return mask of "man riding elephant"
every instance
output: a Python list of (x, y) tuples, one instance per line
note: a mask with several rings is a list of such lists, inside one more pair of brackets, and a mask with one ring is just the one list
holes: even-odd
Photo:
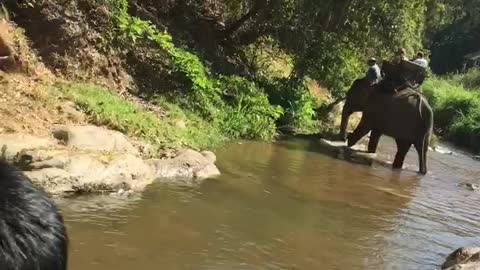
[(368, 66), (369, 66), (366, 77), (366, 78), (371, 86), (372, 85), (376, 84), (382, 80), (381, 70), (380, 69), (375, 58), (373, 58), (373, 57), (368, 60)]

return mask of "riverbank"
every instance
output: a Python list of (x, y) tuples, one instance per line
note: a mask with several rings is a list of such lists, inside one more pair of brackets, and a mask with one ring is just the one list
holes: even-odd
[[(8, 57), (0, 63), (4, 72), (0, 72), (0, 80), (3, 90), (0, 96), (0, 145), (2, 156), (22, 169), (35, 183), (51, 194), (62, 195), (74, 193), (107, 192), (128, 192), (141, 191), (156, 179), (171, 183), (188, 184), (221, 174), (215, 164), (216, 159), (213, 153), (204, 150), (216, 147), (229, 140), (241, 138), (271, 140), (276, 134), (276, 120), (284, 113), (280, 106), (270, 104), (265, 94), (255, 84), (235, 76), (212, 78), (208, 75), (202, 63), (193, 55), (179, 49), (173, 48), (185, 58), (194, 57), (194, 61), (186, 67), (199, 68), (202, 72), (195, 74), (205, 80), (207, 93), (157, 93), (143, 94), (137, 91), (140, 85), (125, 73), (127, 68), (92, 49), (86, 55), (59, 56), (69, 64), (61, 69), (55, 69), (33, 49), (26, 31), (10, 21), (2, 19), (0, 23), (0, 50)], [(41, 6), (45, 16), (54, 16), (56, 5), (50, 1), (51, 5)], [(72, 33), (72, 21), (63, 21), (65, 29), (58, 29), (66, 36)], [(80, 60), (91, 61), (91, 65), (78, 64)], [(217, 83), (222, 83), (226, 88), (221, 93)], [(182, 79), (172, 77), (170, 83), (175, 83)], [(96, 74), (99, 70), (104, 70), (108, 66), (107, 73)], [(75, 40), (79, 41), (83, 38), (76, 35)], [(78, 65), (73, 70), (70, 65)], [(188, 74), (193, 70), (183, 70)], [(90, 60), (80, 59), (84, 56)]]
[(480, 147), (480, 70), (472, 70), (467, 73), (440, 77), (435, 77), (427, 79), (423, 86), (423, 92), (427, 97), (434, 111), (435, 124), (434, 127), (436, 133), (445, 139), (466, 148), (475, 153), (480, 153)]
[[(1, 74), (0, 79), (3, 89), (0, 99), (0, 147), (2, 151), (2, 157), (13, 163), (25, 172), (34, 183), (51, 194), (60, 195), (99, 192), (129, 193), (142, 190), (155, 180), (159, 179), (165, 182), (187, 184), (220, 174), (215, 164), (215, 156), (212, 152), (190, 150), (206, 147), (208, 142), (216, 142), (206, 138), (208, 130), (197, 131), (190, 119), (181, 119), (179, 114), (173, 116), (167, 114), (176, 111), (165, 111), (162, 119), (158, 114), (91, 84), (68, 84), (51, 75), (45, 74), (41, 76), (26, 76), (22, 74)], [(198, 140), (192, 140), (195, 135)]]

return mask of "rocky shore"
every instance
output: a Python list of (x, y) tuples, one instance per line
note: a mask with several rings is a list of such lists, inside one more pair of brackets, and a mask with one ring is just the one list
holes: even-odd
[(77, 126), (73, 125), (53, 126), (50, 137), (38, 137), (27, 134), (15, 133), (0, 134), (0, 147), (3, 157), (16, 165), (37, 185), (41, 187), (51, 194), (85, 193), (106, 191), (113, 192), (126, 191), (130, 192), (141, 191), (148, 185), (156, 180), (168, 183), (194, 183), (203, 179), (216, 176), (221, 174), (215, 164), (216, 158), (214, 154), (208, 151), (200, 152), (188, 149), (175, 151), (165, 156), (156, 158), (148, 158), (151, 147), (143, 143), (129, 139), (122, 133), (100, 127), (88, 125)]
[(458, 249), (453, 252), (447, 257), (445, 262), (442, 264), (441, 269), (444, 270), (480, 270), (480, 247), (464, 247)]

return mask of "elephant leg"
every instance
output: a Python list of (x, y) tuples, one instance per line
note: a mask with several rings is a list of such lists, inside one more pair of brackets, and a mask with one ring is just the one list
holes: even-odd
[(350, 115), (354, 112), (350, 111), (349, 104), (350, 103), (346, 102), (343, 108), (342, 113), (341, 125), (339, 135), (339, 139), (342, 141), (346, 141), (347, 137), (347, 136), (346, 132)]
[(419, 173), (422, 174), (426, 174), (427, 172), (427, 159), (428, 143), (426, 143), (426, 140), (428, 140), (428, 135), (426, 139), (422, 138), (416, 141), (414, 145), (418, 154), (419, 162)]
[(357, 127), (353, 132), (353, 133), (348, 136), (348, 144), (347, 142), (348, 147), (350, 147), (356, 144), (357, 142), (371, 131), (371, 129), (370, 125), (366, 122), (364, 117), (362, 117), (362, 119)]
[(368, 148), (368, 152), (371, 153), (376, 153), (376, 152), (379, 142), (381, 135), (381, 133), (376, 130), (372, 130), (369, 140)]
[(397, 152), (392, 166), (394, 169), (402, 169), (405, 157), (409, 150), (411, 146), (411, 143), (407, 141), (399, 139), (396, 139), (397, 148)]

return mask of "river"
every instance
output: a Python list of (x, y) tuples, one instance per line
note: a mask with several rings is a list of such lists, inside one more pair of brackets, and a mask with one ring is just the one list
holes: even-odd
[[(114, 198), (110, 196), (86, 196), (75, 199), (58, 200), (66, 219), (70, 240), (70, 270), (130, 270), (135, 269), (202, 270), (359, 269), (437, 269), (448, 253), (461, 246), (480, 245), (480, 193), (473, 192), (458, 184), (465, 182), (479, 183), (480, 163), (460, 153), (451, 156), (429, 152), (429, 174), (423, 177), (416, 174), (417, 157), (413, 149), (406, 158), (406, 170), (396, 172), (380, 165), (368, 166), (346, 162), (323, 154), (317, 141), (298, 139), (273, 143), (246, 142), (231, 145), (217, 151), (218, 165), (223, 174), (220, 178), (207, 180), (195, 186), (176, 187), (158, 183), (151, 185), (145, 192), (130, 199)], [(382, 138), (379, 151), (383, 157), (394, 155), (390, 139)]]

